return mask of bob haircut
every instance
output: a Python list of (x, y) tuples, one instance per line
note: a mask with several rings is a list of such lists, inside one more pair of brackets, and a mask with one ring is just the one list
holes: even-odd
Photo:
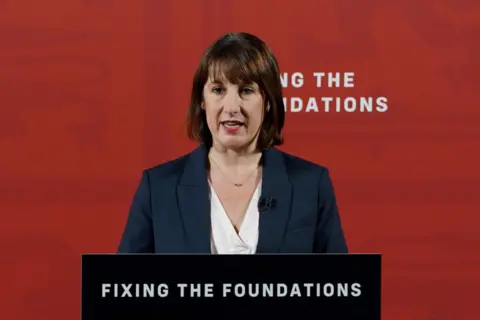
[(211, 147), (213, 142), (211, 133), (207, 124), (205, 112), (202, 107), (204, 86), (210, 77), (214, 81), (220, 81), (224, 80), (236, 85), (256, 83), (259, 87), (264, 101), (264, 113), (263, 122), (260, 129), (257, 146), (261, 151), (274, 146), (282, 145), (284, 141), (282, 134), (284, 123), (285, 114), (279, 68), (277, 61), (271, 50), (264, 41), (253, 35), (246, 33), (228, 33), (217, 40), (206, 50), (197, 69), (193, 79), (190, 104), (187, 117), (187, 129), (188, 137), (192, 140), (204, 143), (207, 147)]

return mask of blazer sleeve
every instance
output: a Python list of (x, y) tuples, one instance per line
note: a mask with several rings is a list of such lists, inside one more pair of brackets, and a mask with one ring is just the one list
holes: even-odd
[(140, 182), (134, 195), (130, 210), (120, 243), (118, 249), (118, 253), (154, 253), (154, 243), (152, 217), (150, 186), (148, 172), (144, 171)]
[(314, 253), (348, 253), (348, 250), (342, 227), (337, 205), (333, 184), (329, 174), (328, 169), (324, 169), (320, 180), (318, 200), (319, 216), (317, 224), (314, 249)]

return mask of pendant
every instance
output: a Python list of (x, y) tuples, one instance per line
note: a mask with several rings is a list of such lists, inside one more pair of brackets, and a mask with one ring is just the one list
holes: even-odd
[(236, 187), (240, 187), (243, 185), (241, 184), (236, 184), (235, 182), (234, 186)]

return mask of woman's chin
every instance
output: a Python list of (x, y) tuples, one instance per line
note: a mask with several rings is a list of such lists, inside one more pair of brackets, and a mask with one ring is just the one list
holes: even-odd
[(223, 148), (228, 149), (235, 149), (233, 150), (242, 149), (248, 147), (249, 143), (248, 139), (246, 139), (246, 137), (235, 136), (231, 136), (229, 137), (224, 137), (218, 141), (220, 146)]

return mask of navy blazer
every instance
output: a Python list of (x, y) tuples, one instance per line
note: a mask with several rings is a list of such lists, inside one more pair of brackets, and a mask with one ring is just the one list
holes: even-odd
[[(207, 174), (207, 148), (202, 144), (192, 152), (182, 157), (144, 171), (142, 178), (134, 197), (118, 251), (120, 253), (211, 253), (210, 201)], [(328, 169), (273, 148), (263, 152), (263, 172), (261, 196), (275, 199), (275, 206), (270, 206), (260, 212), (257, 253), (347, 253), (347, 248), (338, 211), (333, 187)]]

